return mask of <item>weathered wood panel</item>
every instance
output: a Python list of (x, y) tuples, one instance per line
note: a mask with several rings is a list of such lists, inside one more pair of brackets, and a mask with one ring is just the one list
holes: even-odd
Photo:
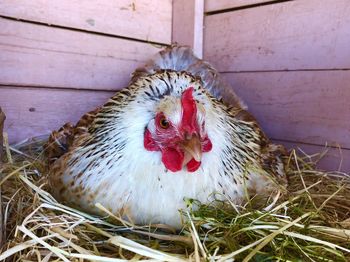
[(160, 50), (150, 44), (74, 31), (8, 20), (0, 18), (0, 84), (11, 85), (40, 86), (67, 87), (76, 88), (99, 89), (112, 90), (127, 84), (130, 78), (130, 74), (139, 66), (144, 64), (150, 57)]
[(209, 12), (216, 11), (233, 8), (244, 6), (246, 6), (254, 4), (258, 4), (266, 2), (271, 2), (271, 0), (270, 1), (268, 0), (206, 0), (205, 3), (205, 12)]
[(173, 13), (172, 36), (172, 42), (177, 42), (178, 44), (190, 46), (193, 50), (196, 55), (201, 58), (203, 54), (203, 34), (204, 12), (204, 0), (194, 0), (190, 1), (186, 0), (173, 0)]
[(102, 105), (109, 97), (113, 95), (113, 92), (95, 91), (90, 91), (55, 89), (31, 88), (0, 87), (0, 104), (7, 116), (5, 127), (5, 132), (8, 132), (10, 141), (12, 143), (20, 141), (24, 139), (43, 134), (48, 134), (53, 130), (58, 128), (68, 121), (76, 122), (82, 115), (98, 106)]
[(271, 138), (278, 139), (323, 145), (327, 142), (330, 144), (339, 143), (341, 147), (350, 149), (350, 108), (349, 104), (350, 98), (350, 71), (322, 71), (318, 72), (273, 72), (251, 73), (229, 73), (223, 74), (224, 78), (233, 86), (236, 92), (248, 105), (249, 109), (256, 117), (264, 130)]
[(169, 44), (171, 40), (172, 4), (172, 0), (95, 0), (64, 0), (58, 1), (36, 0), (26, 1), (28, 0), (0, 0), (0, 15), (45, 23), (55, 25), (81, 29), (90, 31), (106, 33), (120, 36)]
[(204, 58), (211, 62), (221, 71), (253, 71), (276, 70), (323, 69), (339, 69), (350, 68), (350, 54), (349, 50), (350, 38), (350, 0), (310, 0), (308, 1), (293, 1), (270, 5), (207, 16), (205, 18), (204, 49)]
[[(350, 150), (347, 149), (333, 148), (308, 144), (301, 144), (283, 141), (274, 140), (274, 142), (279, 144), (283, 144), (286, 148), (290, 150), (294, 148), (299, 156), (305, 156), (305, 153), (310, 156), (315, 155), (313, 161), (318, 161), (316, 167), (322, 170), (333, 171), (339, 171), (347, 173), (350, 173)], [(319, 157), (321, 153), (327, 153), (322, 157), (319, 161)]]

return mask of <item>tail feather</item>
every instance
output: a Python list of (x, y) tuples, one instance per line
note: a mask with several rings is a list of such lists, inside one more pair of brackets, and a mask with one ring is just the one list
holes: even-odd
[(74, 138), (74, 126), (70, 123), (65, 123), (57, 132), (56, 130), (51, 133), (49, 137), (48, 142), (44, 145), (44, 149), (47, 157), (49, 165), (53, 164), (56, 160), (66, 153), (73, 142)]
[(196, 57), (193, 52), (189, 47), (173, 45), (168, 47), (157, 54), (154, 59), (147, 63), (143, 68), (139, 68), (133, 73), (131, 81), (132, 82), (136, 81), (139, 77), (154, 73), (160, 70), (168, 69), (176, 71), (186, 71), (192, 74), (192, 75), (200, 77), (206, 89), (214, 96), (235, 107), (239, 107), (243, 109), (247, 109), (247, 107), (243, 101), (235, 94), (232, 87), (223, 80), (217, 70), (213, 68), (213, 66), (206, 62)]

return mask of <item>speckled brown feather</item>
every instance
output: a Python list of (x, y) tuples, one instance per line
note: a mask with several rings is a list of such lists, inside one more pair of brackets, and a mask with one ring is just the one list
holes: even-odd
[(76, 125), (69, 123), (64, 124), (58, 131), (53, 131), (50, 135), (48, 141), (44, 146), (44, 150), (46, 154), (48, 161), (50, 167), (57, 159), (58, 159), (66, 153), (73, 144), (75, 140), (76, 136), (80, 136), (87, 132), (89, 127), (94, 119), (97, 113), (100, 111), (101, 107), (99, 107), (83, 115)]
[[(61, 127), (58, 131), (53, 131), (50, 135), (48, 141), (44, 146), (44, 151), (47, 157), (51, 174), (60, 174), (65, 167), (71, 156), (69, 152), (70, 149), (80, 144), (85, 139), (89, 138), (89, 129), (98, 112), (102, 109), (99, 107), (83, 115), (76, 125), (69, 123), (67, 123)], [(69, 197), (65, 193), (67, 189), (67, 185), (64, 184), (60, 175), (53, 175), (49, 181), (50, 187), (55, 189), (60, 193), (55, 197), (60, 201), (69, 203)], [(82, 186), (78, 185), (72, 192), (78, 197), (81, 197), (85, 192)], [(69, 186), (72, 187), (76, 185), (73, 180)]]
[(285, 188), (288, 182), (287, 177), (283, 174), (285, 174), (285, 167), (287, 164), (288, 157), (288, 153), (286, 149), (283, 145), (277, 145), (272, 143), (263, 131), (255, 117), (249, 112), (245, 110), (239, 110), (232, 108), (229, 112), (234, 115), (234, 118), (242, 121), (252, 123), (256, 132), (259, 133), (261, 150), (259, 155), (260, 159), (261, 166), (270, 176), (277, 184)]

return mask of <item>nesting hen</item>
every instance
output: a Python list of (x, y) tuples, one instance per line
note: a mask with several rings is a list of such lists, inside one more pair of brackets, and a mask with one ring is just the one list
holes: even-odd
[(270, 143), (253, 117), (245, 110), (245, 106), (234, 93), (220, 78), (216, 70), (209, 64), (196, 58), (189, 48), (172, 46), (159, 53), (156, 59), (142, 68), (136, 70), (128, 87), (119, 91), (100, 108), (85, 115), (76, 126), (67, 125), (57, 132), (53, 132), (46, 147), (51, 162), (50, 181), (54, 197), (90, 212), (100, 213), (94, 204), (99, 203), (117, 215), (127, 217), (137, 224), (162, 223), (180, 227), (181, 223), (179, 209), (185, 208), (184, 198), (193, 198), (205, 203), (216, 198), (239, 204), (245, 198), (246, 190), (261, 195), (266, 195), (278, 190), (279, 185), (285, 184), (285, 177), (283, 160), (284, 148)]

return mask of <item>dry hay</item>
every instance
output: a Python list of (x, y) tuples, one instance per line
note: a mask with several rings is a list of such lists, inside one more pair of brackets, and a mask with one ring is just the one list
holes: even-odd
[(1, 218), (2, 234), (0, 238), (2, 246), (0, 260), (13, 261), (122, 261), (126, 260), (141, 261), (258, 261), (350, 261), (350, 175), (338, 172), (323, 172), (315, 170), (314, 165), (318, 155), (298, 157), (293, 150), (289, 159), (288, 176), (289, 180), (288, 195), (278, 197), (266, 204), (269, 208), (256, 208), (256, 199), (250, 199), (244, 207), (236, 207), (228, 202), (203, 205), (192, 199), (186, 200), (190, 210), (182, 213), (187, 220), (181, 232), (177, 232), (171, 228), (164, 225), (154, 225), (142, 227), (133, 225), (107, 212), (105, 218), (95, 217), (56, 202), (47, 191), (47, 168), (42, 154), (40, 139), (11, 147), (7, 146), (7, 162), (0, 168)]

